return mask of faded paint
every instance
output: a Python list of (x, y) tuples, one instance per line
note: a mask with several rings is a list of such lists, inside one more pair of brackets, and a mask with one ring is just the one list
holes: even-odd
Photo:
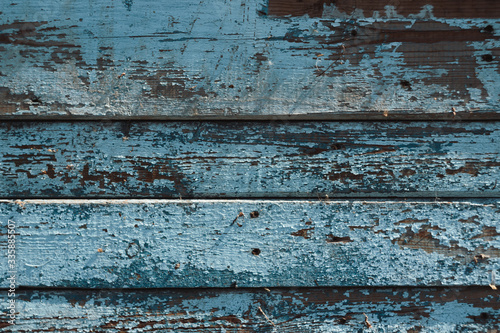
[[(0, 219), (15, 221), (18, 236), (16, 244), (18, 283), (25, 286), (104, 288), (218, 287), (317, 286), (392, 286), (490, 285), (490, 272), (497, 270), (500, 262), (499, 205), (498, 201), (436, 202), (312, 201), (239, 200), (235, 201), (209, 200), (108, 200), (27, 200), (22, 202), (2, 201), (0, 205)], [(1, 286), (7, 287), (7, 272), (0, 277)], [(0, 242), (0, 250), (6, 251), (7, 237)], [(254, 211), (259, 211), (259, 218), (249, 216)], [(0, 231), (6, 235), (6, 225)], [(6, 265), (6, 256), (0, 259)]]
[(267, 123), (257, 122), (207, 122), (199, 123), (177, 122), (126, 122), (30, 123), (8, 122), (0, 125), (0, 154), (3, 163), (0, 167), (0, 196), (7, 198), (64, 198), (127, 198), (131, 197), (182, 198), (260, 198), (265, 197), (318, 198), (327, 195), (331, 197), (498, 197), (500, 189), (497, 185), (500, 174), (500, 131), (496, 123), (462, 123), (440, 122), (436, 123), (312, 122)]
[[(213, 123), (117, 122), (35, 123), (7, 122), (0, 125), (0, 196), (7, 198), (83, 198), (79, 200), (2, 200), (0, 211), (0, 251), (7, 253), (6, 221), (16, 221), (17, 284), (46, 290), (17, 288), (18, 331), (140, 331), (147, 330), (339, 332), (354, 331), (448, 332), (498, 330), (500, 299), (494, 288), (500, 258), (500, 222), (497, 182), (500, 173), (498, 123), (486, 123)], [(270, 0), (268, 8), (257, 0), (169, 1), (57, 1), (0, 3), (0, 118), (137, 119), (346, 119), (469, 119), (500, 120), (499, 1), (458, 2), (427, 0), (372, 1)], [(382, 201), (330, 201), (329, 197), (380, 197)], [(95, 200), (93, 198), (177, 198), (181, 200)], [(388, 197), (427, 197), (421, 201), (386, 201)], [(261, 200), (266, 197), (307, 198), (315, 201)], [(150, 289), (159, 287), (221, 287), (225, 289)], [(186, 198), (242, 198), (237, 200), (182, 200)], [(12, 329), (1, 312), (0, 329)], [(0, 286), (7, 288), (6, 272), (0, 272)], [(305, 286), (309, 288), (279, 289), (275, 286)], [(7, 267), (6, 256), (0, 256), (0, 267)], [(7, 309), (3, 288), (0, 305)], [(91, 288), (85, 291), (52, 287)], [(303, 16), (278, 18), (283, 13)], [(453, 201), (441, 201), (438, 197), (454, 197)], [(265, 288), (240, 290), (240, 286)], [(461, 287), (427, 288), (444, 285)], [(347, 286), (338, 290), (326, 286)]]
[[(494, 332), (500, 323), (498, 294), (483, 287), (423, 288), (383, 288), (299, 288), (239, 289), (185, 290), (173, 289), (149, 291), (137, 290), (124, 292), (120, 290), (20, 290), (16, 302), (21, 310), (16, 330), (34, 332), (45, 331), (48, 326), (54, 330), (89, 332), (100, 330), (108, 332), (128, 332), (164, 330), (174, 330), (178, 332), (274, 332), (401, 332)], [(0, 313), (0, 328), (4, 327), (6, 321), (4, 313)], [(368, 329), (365, 323), (365, 313), (374, 328)], [(0, 306), (7, 307), (2, 296)]]
[[(224, 119), (228, 117), (249, 118), (283, 117), (345, 119), (373, 118), (380, 119), (442, 118), (449, 119), (498, 119), (500, 89), (494, 79), (499, 75), (498, 60), (500, 22), (495, 18), (485, 18), (481, 15), (465, 18), (457, 4), (443, 16), (442, 6), (423, 6), (422, 13), (413, 15), (408, 1), (382, 15), (375, 15), (375, 7), (358, 16), (347, 10), (344, 18), (334, 15), (333, 7), (328, 7), (322, 18), (298, 17), (278, 18), (264, 15), (260, 1), (163, 1), (143, 1), (125, 6), (119, 2), (95, 1), (90, 5), (73, 0), (61, 6), (55, 1), (22, 3), (13, 6), (1, 4), (0, 63), (0, 117), (65, 117), (74, 119), (87, 117), (210, 118)], [(495, 13), (494, 9), (483, 12)]]

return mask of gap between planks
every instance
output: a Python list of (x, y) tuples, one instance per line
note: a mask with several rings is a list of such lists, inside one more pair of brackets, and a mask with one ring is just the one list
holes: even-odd
[(339, 112), (312, 114), (294, 114), (286, 115), (274, 114), (254, 115), (245, 114), (237, 115), (188, 115), (184, 116), (154, 115), (135, 115), (125, 116), (119, 115), (107, 116), (90, 114), (82, 115), (66, 115), (62, 114), (48, 115), (6, 115), (0, 114), (0, 121), (5, 122), (107, 122), (115, 121), (138, 122), (148, 122), (152, 121), (163, 122), (198, 122), (202, 121), (213, 122), (238, 122), (242, 121), (263, 122), (275, 121), (282, 122), (316, 121), (329, 122), (351, 122), (355, 121), (372, 122), (404, 122), (408, 121), (429, 122), (442, 122), (446, 121), (459, 122), (467, 122), (500, 121), (500, 111), (488, 109), (483, 110), (478, 109), (473, 111), (456, 112), (454, 115), (452, 111), (444, 111), (440, 113), (429, 113), (406, 110), (386, 112), (383, 110), (375, 110), (371, 112), (343, 113)]

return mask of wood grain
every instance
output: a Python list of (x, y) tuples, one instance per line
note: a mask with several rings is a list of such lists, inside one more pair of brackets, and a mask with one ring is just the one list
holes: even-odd
[[(392, 286), (490, 285), (500, 262), (500, 206), (498, 201), (437, 202), (373, 201), (285, 201), (158, 200), (91, 201), (28, 200), (24, 201), (1, 201), (0, 206), (0, 220), (14, 222), (16, 233), (16, 267), (19, 286), (32, 286), (92, 288), (234, 287), (321, 286)], [(7, 223), (1, 226), (0, 252), (7, 252)], [(5, 270), (0, 277), (0, 287), (7, 288), (9, 275)], [(1, 256), (2, 267), (7, 267), (7, 256)]]
[(484, 123), (440, 122), (436, 123), (328, 122), (134, 122), (78, 122), (74, 123), (54, 122), (42, 123), (9, 122), (0, 124), (0, 196), (8, 198), (237, 198), (290, 197), (294, 198), (359, 197), (499, 197), (500, 187), (496, 184), (500, 176), (500, 130), (496, 122)]
[[(20, 310), (18, 323), (14, 327), (20, 332), (70, 331), (87, 332), (145, 332), (163, 330), (179, 332), (340, 332), (495, 332), (500, 324), (500, 305), (498, 292), (484, 287), (424, 288), (307, 288), (235, 289), (184, 290), (175, 289), (145, 290), (19, 290), (16, 302)], [(0, 313), (0, 327), (7, 327), (5, 315)], [(4, 298), (0, 298), (0, 306), (4, 307)], [(365, 313), (371, 328), (365, 323)]]
[(138, 119), (268, 119), (272, 117), (303, 119), (500, 119), (500, 82), (499, 2), (491, 0), (467, 1), (339, 1), (336, 6), (328, 6), (317, 19), (309, 16), (278, 18), (267, 15), (262, 1), (252, 0), (119, 1), (95, 0), (91, 4), (70, 0), (62, 6), (58, 0), (0, 3), (0, 118)]
[(361, 14), (368, 17), (379, 16), (392, 16), (395, 18), (408, 18), (417, 17), (428, 10), (432, 11), (433, 16), (439, 18), (491, 18), (498, 19), (500, 15), (500, 3), (495, 0), (480, 0), (476, 1), (460, 0), (456, 1), (446, 0), (269, 0), (267, 11), (268, 15), (281, 16), (291, 15), (296, 16), (307, 15), (311, 17), (342, 17), (342, 14), (347, 14), (352, 16)]

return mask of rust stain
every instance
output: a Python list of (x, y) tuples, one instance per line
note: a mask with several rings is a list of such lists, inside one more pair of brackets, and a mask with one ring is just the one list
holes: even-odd
[(302, 229), (291, 233), (292, 236), (302, 237), (305, 239), (309, 239), (311, 235), (308, 233), (315, 229), (314, 227), (310, 227), (312, 228)]

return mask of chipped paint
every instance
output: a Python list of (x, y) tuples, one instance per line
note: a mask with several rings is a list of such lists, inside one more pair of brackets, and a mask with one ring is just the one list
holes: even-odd
[[(397, 287), (375, 288), (273, 288), (268, 291), (261, 289), (220, 289), (198, 290), (160, 289), (153, 292), (142, 290), (127, 291), (113, 290), (20, 290), (17, 303), (22, 310), (16, 328), (20, 331), (38, 332), (49, 326), (54, 330), (89, 332), (104, 330), (108, 332), (132, 332), (150, 330), (174, 330), (178, 332), (250, 331), (263, 332), (275, 331), (296, 332), (336, 332), (359, 331), (392, 332), (431, 332), (435, 333), (464, 331), (471, 332), (494, 331), (500, 324), (498, 295), (483, 287), (467, 287), (413, 288)], [(0, 316), (0, 328), (6, 326), (3, 312)], [(365, 321), (368, 316), (372, 330), (366, 330)], [(2, 301), (6, 298), (0, 297), (0, 306), (6, 306)]]
[[(0, 197), (7, 199), (0, 202), (0, 250), (7, 253), (6, 221), (16, 221), (16, 252), (18, 320), (15, 327), (7, 327), (5, 313), (0, 313), (0, 329), (23, 331), (215, 331), (420, 332), (493, 331), (499, 328), (500, 299), (495, 286), (500, 258), (498, 126), (496, 122), (453, 123), (449, 122), (358, 122), (362, 120), (500, 120), (500, 70), (498, 1), (453, 2), (429, 0), (369, 1), (274, 0), (152, 1), (57, 1), (0, 3), (0, 119), (13, 119), (0, 124)], [(266, 120), (271, 122), (114, 122), (121, 119), (133, 120)], [(0, 272), (0, 305), (6, 309), (7, 272)], [(19, 122), (24, 119), (101, 120), (107, 122)], [(359, 200), (339, 201), (339, 197), (376, 198), (381, 201)], [(322, 120), (318, 122), (280, 122), (287, 119)], [(6, 267), (6, 256), (0, 256), (0, 267)], [(357, 122), (322, 122), (347, 119)], [(51, 200), (16, 200), (38, 197)], [(147, 200), (115, 200), (134, 197)]]
[(177, 122), (115, 122), (39, 123), (7, 122), (0, 125), (0, 154), (3, 163), (0, 167), (0, 195), (5, 198), (55, 197), (98, 198), (158, 197), (163, 198), (227, 198), (298, 197), (315, 199), (328, 195), (332, 197), (498, 197), (497, 181), (500, 177), (500, 132), (496, 123), (462, 123), (440, 122), (433, 123), (331, 122), (270, 122), (207, 122), (199, 123)]
[[(355, 12), (350, 1), (325, 7), (322, 17), (299, 16), (279, 18), (265, 14), (260, 1), (194, 1), (173, 2), (141, 1), (130, 6), (99, 0), (89, 5), (73, 0), (60, 7), (57, 2), (7, 4), (1, 5), (0, 56), (0, 117), (62, 117), (74, 119), (117, 117), (123, 118), (222, 119), (229, 117), (261, 119), (271, 116), (307, 119), (387, 119), (498, 119), (499, 100), (498, 95), (498, 33), (500, 26), (497, 18), (490, 18), (496, 11), (479, 5), (455, 4), (449, 8), (442, 4), (403, 1), (381, 12), (381, 2), (357, 3)], [(409, 82), (411, 87), (401, 86), (399, 82)]]
[[(497, 271), (500, 258), (499, 205), (497, 201), (477, 201), (437, 202), (359, 201), (193, 200), (25, 200), (21, 206), (11, 201), (1, 201), (0, 218), (15, 221), (19, 233), (16, 244), (18, 283), (25, 286), (108, 288), (217, 287), (320, 286), (391, 286), (490, 285), (490, 271)], [(6, 288), (8, 275), (0, 276), (1, 285)], [(0, 250), (7, 248), (7, 238), (0, 241)], [(260, 217), (250, 218), (250, 213), (257, 210)], [(474, 216), (474, 224), (462, 222)], [(478, 261), (480, 254), (488, 255)]]

